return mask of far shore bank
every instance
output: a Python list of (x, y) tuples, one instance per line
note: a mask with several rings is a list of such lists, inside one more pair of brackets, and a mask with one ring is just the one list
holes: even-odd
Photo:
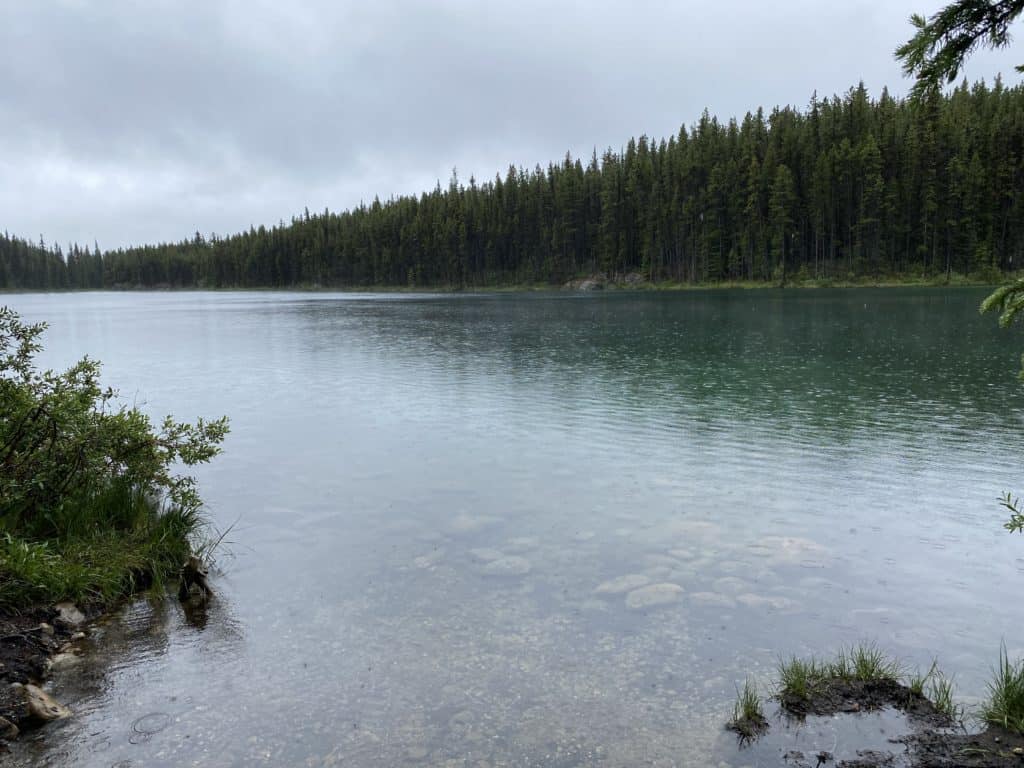
[(1009, 273), (998, 276), (978, 276), (957, 274), (924, 276), (920, 275), (896, 275), (851, 278), (797, 277), (781, 281), (736, 280), (694, 283), (667, 280), (651, 282), (636, 273), (622, 276), (590, 275), (575, 278), (563, 283), (503, 283), (475, 285), (334, 285), (246, 286), (178, 286), (165, 284), (151, 285), (119, 285), (96, 289), (44, 289), (2, 288), (0, 294), (12, 294), (123, 292), (127, 293), (158, 292), (205, 292), (218, 293), (255, 292), (306, 293), (481, 294), (502, 293), (590, 293), (613, 292), (672, 292), (783, 289), (803, 290), (824, 289), (933, 288), (965, 287), (992, 288), (1004, 282), (1021, 277), (1024, 273)]

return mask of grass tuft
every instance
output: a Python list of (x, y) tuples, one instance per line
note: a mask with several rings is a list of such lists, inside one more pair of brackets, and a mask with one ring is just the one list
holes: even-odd
[(34, 605), (70, 600), (82, 605), (108, 606), (123, 596), (154, 586), (160, 586), (175, 574), (191, 553), (202, 522), (196, 511), (160, 503), (127, 486), (112, 485), (100, 493), (90, 495), (62, 506), (57, 526), (63, 535), (56, 537), (37, 538), (23, 534), (0, 534), (0, 610), (19, 611)]
[(895, 681), (900, 677), (901, 669), (899, 662), (886, 656), (874, 643), (862, 643), (849, 649), (848, 654), (851, 679), (864, 682), (872, 682)]
[(821, 685), (828, 676), (827, 667), (813, 658), (805, 660), (794, 657), (787, 661), (783, 660), (779, 662), (778, 671), (780, 694), (787, 697), (805, 700)]
[(768, 722), (764, 714), (762, 701), (757, 691), (756, 685), (748, 678), (745, 682), (742, 691), (737, 688), (737, 700), (734, 706), (733, 717), (726, 727), (736, 732), (742, 740), (751, 740), (768, 728)]
[(928, 688), (927, 697), (934, 706), (936, 711), (954, 721), (962, 721), (964, 712), (963, 706), (955, 704), (953, 700), (953, 684), (952, 679), (946, 677), (938, 672), (931, 680)]
[(934, 659), (927, 673), (921, 674), (919, 670), (912, 674), (908, 674), (906, 684), (913, 694), (917, 696), (925, 696), (925, 690), (934, 676), (938, 674), (937, 665), (937, 660)]
[(898, 679), (901, 667), (898, 662), (888, 657), (872, 643), (863, 643), (849, 648), (841, 648), (832, 660), (820, 661), (813, 658), (805, 660), (792, 657), (779, 663), (778, 668), (780, 695), (789, 698), (805, 700), (831, 680), (870, 682), (894, 681)]
[(907, 675), (905, 684), (914, 695), (925, 698), (931, 702), (937, 712), (954, 721), (962, 720), (963, 714), (963, 707), (954, 703), (953, 696), (954, 687), (952, 679), (945, 676), (938, 668), (938, 661), (934, 659), (928, 670), (923, 675), (919, 672)]
[(1014, 663), (1010, 662), (1005, 645), (1002, 645), (998, 668), (994, 672), (994, 679), (989, 684), (989, 698), (982, 707), (981, 714), (986, 723), (999, 726), (1014, 732), (1024, 734), (1024, 659)]

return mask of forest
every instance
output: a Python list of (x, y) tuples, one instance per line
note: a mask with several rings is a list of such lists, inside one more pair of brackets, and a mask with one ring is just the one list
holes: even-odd
[(1024, 86), (1006, 87), (997, 79), (992, 85), (963, 83), (945, 94), (932, 92), (921, 98), (896, 99), (885, 90), (875, 100), (862, 83), (840, 96), (811, 100), (806, 108), (759, 109), (725, 123), (705, 112), (696, 123), (665, 139), (634, 138), (624, 148), (528, 169), (512, 167), (488, 181), (452, 179), (423, 194), (374, 201), (343, 212), (310, 213), (230, 236), (196, 234), (179, 242), (107, 250), (33, 242), (5, 233), (0, 236), (0, 289), (351, 287), (390, 286), (465, 288), (561, 283), (587, 274), (640, 275), (645, 281), (701, 284), (731, 281), (843, 280), (964, 275), (993, 280), (1024, 265), (1024, 119)]

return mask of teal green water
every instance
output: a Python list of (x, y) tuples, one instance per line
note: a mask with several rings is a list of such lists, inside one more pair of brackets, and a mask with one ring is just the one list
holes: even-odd
[(1024, 336), (976, 313), (984, 291), (964, 289), (850, 290), (449, 296), (239, 293), (17, 295), (0, 298), (32, 320), (48, 319), (46, 362), (56, 368), (86, 353), (105, 362), (105, 380), (153, 414), (232, 416), (225, 455), (199, 473), (212, 516), (222, 528), (235, 522), (217, 601), (203, 620), (187, 620), (177, 605), (136, 603), (93, 634), (82, 662), (56, 671), (52, 689), (78, 712), (39, 741), (21, 742), (7, 759), (11, 765), (140, 766), (516, 765), (523, 766), (744, 765), (749, 759), (721, 729), (746, 673), (767, 682), (780, 655), (826, 652), (864, 637), (922, 667), (937, 656), (968, 705), (980, 696), (1002, 639), (1013, 653), (1024, 653), (1024, 605), (1015, 597), (1024, 576), (1024, 538), (1006, 535), (995, 497), (1021, 483), (1023, 390), (1015, 378)]

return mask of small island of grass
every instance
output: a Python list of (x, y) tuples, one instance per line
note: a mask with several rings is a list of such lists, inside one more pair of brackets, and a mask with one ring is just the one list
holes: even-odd
[[(906, 666), (869, 642), (841, 650), (831, 659), (793, 657), (779, 662), (772, 696), (779, 704), (777, 716), (802, 721), (808, 717), (840, 717), (891, 708), (903, 713), (912, 729), (912, 734), (892, 741), (894, 754), (865, 753), (853, 762), (840, 760), (836, 765), (866, 767), (892, 765), (897, 751), (908, 751), (913, 766), (963, 766), (971, 768), (997, 768), (1024, 764), (1024, 662), (1011, 663), (1004, 647), (989, 687), (989, 696), (976, 712), (968, 712), (954, 700), (952, 681), (933, 663), (926, 672), (908, 670)], [(725, 727), (736, 732), (742, 745), (748, 744), (769, 730), (771, 722), (765, 714), (765, 703), (755, 683), (748, 679), (738, 694), (732, 718)], [(824, 751), (813, 757), (819, 766), (836, 758)], [(797, 757), (792, 765), (803, 765)]]

